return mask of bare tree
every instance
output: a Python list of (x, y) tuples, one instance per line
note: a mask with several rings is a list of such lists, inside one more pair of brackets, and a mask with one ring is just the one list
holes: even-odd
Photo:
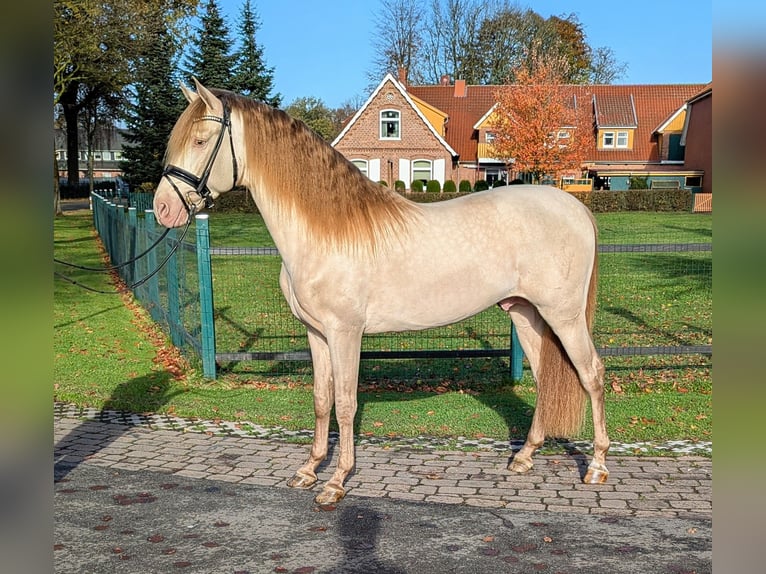
[(368, 74), (371, 85), (375, 86), (386, 73), (393, 73), (395, 76), (400, 68), (408, 70), (413, 82), (422, 82), (423, 78), (417, 76), (418, 63), (422, 46), (423, 25), (425, 12), (421, 0), (381, 0), (379, 8), (374, 17), (374, 22), (378, 34), (373, 41), (375, 55), (372, 68)]
[(445, 73), (453, 78), (465, 79), (468, 83), (477, 84), (482, 80), (477, 67), (477, 60), (474, 55), (477, 48), (476, 41), (481, 24), (491, 13), (490, 3), (485, 0), (431, 0), (430, 11), (424, 35), (424, 48), (419, 63), (419, 75), (423, 77), (426, 83), (438, 83)]

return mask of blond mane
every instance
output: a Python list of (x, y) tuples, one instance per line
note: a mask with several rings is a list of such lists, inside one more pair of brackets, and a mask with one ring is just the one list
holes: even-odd
[[(410, 222), (420, 214), (420, 207), (397, 193), (368, 179), (349, 161), (303, 123), (292, 118), (284, 112), (253, 100), (222, 90), (210, 90), (234, 112), (238, 112), (244, 124), (245, 158), (241, 160), (244, 185), (250, 189), (257, 185), (265, 189), (274, 205), (284, 216), (300, 218), (312, 240), (326, 246), (374, 251), (392, 239), (403, 240)], [(191, 136), (193, 123), (206, 112), (202, 100), (195, 100), (179, 118), (168, 145), (168, 156), (186, 144)]]

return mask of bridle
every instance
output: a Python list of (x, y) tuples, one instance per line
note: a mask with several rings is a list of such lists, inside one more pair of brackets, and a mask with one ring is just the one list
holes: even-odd
[[(107, 291), (88, 287), (64, 275), (54, 272), (55, 276), (92, 292), (108, 294), (121, 293), (135, 288), (145, 283), (160, 271), (181, 244), (188, 230), (194, 215), (202, 208), (210, 208), (214, 205), (212, 196), (207, 184), (212, 168), (222, 144), (225, 132), (228, 128), (232, 159), (233, 175), (232, 188), (236, 186), (238, 178), (238, 170), (231, 128), (231, 119), (230, 108), (223, 103), (223, 117), (205, 115), (194, 121), (215, 121), (221, 124), (221, 128), (211, 154), (208, 159), (201, 176), (197, 176), (186, 170), (177, 166), (168, 164), (163, 171), (162, 177), (166, 178), (179, 197), (189, 217), (180, 238), (176, 240), (164, 259), (155, 269), (142, 279), (116, 291)], [(99, 268), (77, 265), (53, 258), (55, 262), (86, 271), (103, 272), (115, 271), (133, 263), (151, 251), (163, 240), (171, 229), (167, 227), (164, 232), (150, 247), (140, 254), (120, 264), (103, 268)], [(171, 178), (175, 178), (193, 187), (193, 191), (187, 191), (186, 198)], [(188, 196), (194, 192), (200, 200), (193, 200)]]
[[(223, 117), (208, 115), (203, 116), (194, 121), (214, 121), (221, 124), (221, 128), (211, 154), (201, 175), (197, 176), (186, 170), (177, 166), (170, 164), (166, 166), (162, 174), (167, 180), (180, 199), (190, 217), (202, 208), (210, 208), (214, 205), (212, 196), (207, 184), (212, 168), (222, 144), (224, 136), (224, 132), (228, 130), (232, 160), (233, 174), (232, 188), (236, 186), (238, 178), (238, 166), (235, 153), (231, 125), (231, 116), (229, 106), (223, 103)], [(174, 178), (193, 187), (192, 191), (187, 192), (185, 197), (172, 179)], [(192, 200), (189, 196), (193, 193), (198, 196), (199, 200)]]

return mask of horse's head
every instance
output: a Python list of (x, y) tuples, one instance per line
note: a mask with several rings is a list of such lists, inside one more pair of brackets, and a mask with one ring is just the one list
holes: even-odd
[(177, 227), (186, 223), (191, 215), (204, 208), (211, 206), (214, 198), (235, 186), (238, 178), (238, 172), (231, 127), (230, 109), (214, 93), (203, 86), (195, 78), (196, 94), (182, 85), (182, 90), (189, 104), (177, 121), (171, 134), (167, 148), (165, 168), (154, 197), (153, 207), (158, 222), (166, 227)]

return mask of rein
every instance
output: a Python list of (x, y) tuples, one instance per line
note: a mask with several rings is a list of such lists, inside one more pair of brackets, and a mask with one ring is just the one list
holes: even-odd
[[(193, 209), (214, 207), (213, 199), (207, 184), (212, 168), (222, 144), (224, 132), (228, 130), (232, 158), (233, 176), (232, 188), (236, 186), (238, 178), (238, 170), (231, 128), (231, 118), (229, 105), (224, 104), (223, 117), (207, 115), (201, 117), (196, 121), (215, 121), (222, 125), (212, 152), (208, 159), (202, 174), (197, 176), (186, 170), (177, 166), (170, 164), (165, 167), (162, 176), (167, 179), (173, 189), (179, 197), (187, 212), (191, 216)], [(193, 191), (187, 192), (186, 197), (178, 188), (172, 178), (175, 178), (193, 187)], [(190, 193), (195, 193), (202, 202), (202, 206), (189, 198)]]
[[(115, 291), (100, 290), (82, 284), (62, 274), (54, 272), (55, 276), (72, 284), (92, 292), (106, 294), (119, 294), (136, 288), (145, 283), (160, 271), (173, 255), (185, 237), (195, 213), (202, 208), (210, 208), (214, 205), (210, 190), (207, 184), (214, 163), (220, 150), (225, 133), (228, 129), (231, 153), (232, 157), (233, 179), (232, 187), (236, 186), (238, 178), (238, 170), (231, 128), (231, 119), (230, 108), (224, 104), (223, 117), (206, 115), (201, 117), (196, 121), (214, 121), (222, 124), (218, 134), (213, 150), (207, 161), (202, 174), (197, 176), (182, 168), (171, 164), (167, 165), (162, 173), (162, 177), (167, 179), (173, 189), (179, 197), (188, 215), (188, 219), (181, 236), (176, 242), (161, 263), (150, 273), (142, 279)], [(170, 228), (166, 228), (159, 238), (148, 248), (143, 252), (127, 261), (120, 264), (97, 268), (77, 265), (53, 258), (54, 262), (62, 264), (72, 268), (95, 272), (111, 272), (132, 264), (155, 248), (169, 234)], [(193, 187), (194, 191), (188, 191), (185, 197), (173, 180), (174, 178)], [(200, 198), (202, 205), (197, 201), (192, 201), (189, 197), (190, 193), (194, 193)]]
[[(192, 221), (191, 215), (183, 230), (181, 235), (175, 242), (170, 250), (156, 268), (143, 278), (131, 284), (115, 290), (102, 290), (87, 286), (65, 275), (54, 271), (54, 276), (86, 290), (96, 293), (105, 294), (122, 294), (131, 291), (147, 282), (161, 270), (175, 253), (184, 240)], [(96, 272), (109, 272), (114, 271), (133, 263), (150, 252), (153, 249), (166, 237), (171, 228), (167, 228), (154, 243), (147, 250), (125, 262), (120, 264), (106, 267), (98, 268), (77, 265), (53, 258), (55, 262), (77, 269)]]

